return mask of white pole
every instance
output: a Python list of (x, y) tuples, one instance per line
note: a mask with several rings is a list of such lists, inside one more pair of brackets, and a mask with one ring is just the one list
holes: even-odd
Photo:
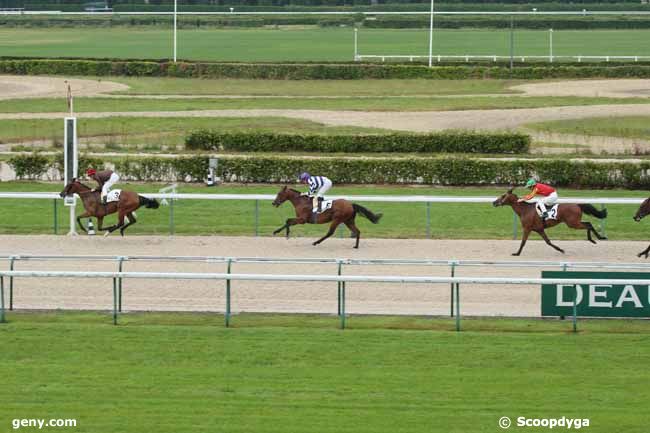
[(553, 28), (549, 29), (549, 45), (550, 43), (549, 50), (549, 59), (552, 64), (553, 60)]
[(358, 61), (358, 28), (355, 27), (354, 32), (354, 60), (357, 61)]
[(177, 60), (177, 0), (174, 0), (174, 7), (173, 28), (173, 58), (174, 64)]
[(429, 45), (429, 67), (432, 67), (432, 55), (433, 33), (433, 27), (434, 5), (434, 0), (431, 0), (430, 19), (430, 24)]

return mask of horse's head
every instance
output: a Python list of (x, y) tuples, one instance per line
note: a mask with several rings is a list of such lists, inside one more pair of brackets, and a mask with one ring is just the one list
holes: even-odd
[(648, 198), (641, 204), (639, 208), (634, 217), (634, 220), (638, 222), (642, 219), (647, 215), (650, 214), (650, 198)]
[(278, 207), (283, 203), (289, 198), (290, 192), (291, 190), (286, 185), (277, 193), (276, 197), (272, 203), (273, 206)]
[(498, 198), (492, 203), (494, 207), (497, 207), (507, 205), (511, 205), (515, 203), (518, 199), (518, 198), (513, 192), (513, 188), (511, 188), (504, 194)]
[(81, 186), (81, 183), (75, 178), (73, 178), (71, 182), (67, 185), (64, 188), (60, 195), (61, 198), (71, 195), (79, 191)]

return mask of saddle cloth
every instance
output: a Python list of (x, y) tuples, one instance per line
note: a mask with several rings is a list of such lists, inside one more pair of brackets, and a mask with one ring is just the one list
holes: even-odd
[[(552, 208), (547, 208), (547, 219), (553, 219), (553, 220), (557, 219), (557, 215), (558, 209), (559, 204), (555, 204)], [(536, 210), (541, 219), (542, 216), (542, 212), (539, 205), (536, 205)]]
[(332, 206), (334, 200), (324, 200), (321, 204), (321, 212), (318, 212), (318, 208), (313, 208), (313, 212), (316, 213), (321, 213), (326, 211), (330, 209)]
[(121, 191), (120, 189), (116, 189), (109, 192), (106, 197), (107, 198), (106, 203), (115, 202), (119, 201), (121, 193)]

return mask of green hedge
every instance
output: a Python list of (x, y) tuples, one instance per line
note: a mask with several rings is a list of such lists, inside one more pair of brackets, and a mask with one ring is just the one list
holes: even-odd
[(510, 79), (589, 78), (650, 78), (650, 64), (612, 65), (555, 65), (515, 66), (512, 71), (506, 66), (483, 66), (475, 65), (437, 66), (430, 68), (424, 65), (378, 64), (334, 64), (330, 63), (284, 64), (210, 63), (179, 62), (175, 64), (167, 61), (117, 60), (0, 59), (0, 74), (31, 75), (139, 76), (150, 76), (194, 78), (282, 79), (295, 80), (324, 79)]
[(340, 152), (363, 153), (367, 152), (436, 153), (485, 153), (506, 154), (523, 153), (528, 152), (531, 140), (529, 135), (514, 132), (500, 133), (487, 133), (456, 131), (426, 134), (346, 135), (305, 135), (262, 133), (225, 133), (209, 130), (198, 130), (190, 133), (185, 140), (185, 148), (192, 150), (263, 152)]

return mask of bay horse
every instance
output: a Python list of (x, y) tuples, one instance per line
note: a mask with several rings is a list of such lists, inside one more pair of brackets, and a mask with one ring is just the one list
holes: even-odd
[[(639, 208), (634, 217), (635, 222), (640, 222), (646, 215), (650, 214), (650, 197), (641, 204)], [(643, 256), (647, 259), (650, 252), (650, 244), (646, 249), (638, 254), (637, 257)]]
[(523, 232), (521, 243), (518, 251), (511, 255), (516, 256), (520, 255), (531, 231), (538, 233), (549, 246), (564, 254), (564, 250), (553, 244), (545, 233), (545, 229), (555, 226), (563, 222), (569, 227), (575, 229), (583, 229), (587, 230), (587, 239), (596, 245), (596, 243), (591, 236), (592, 232), (599, 240), (605, 240), (607, 238), (599, 234), (590, 222), (586, 221), (581, 221), (583, 213), (602, 219), (607, 217), (607, 209), (600, 211), (590, 204), (559, 204), (556, 219), (549, 219), (543, 222), (536, 210), (536, 203), (519, 202), (518, 196), (513, 193), (513, 189), (509, 189), (507, 192), (493, 202), (493, 206), (497, 207), (506, 205), (511, 206), (519, 218), (522, 226)]
[(284, 225), (273, 232), (273, 236), (286, 229), (286, 237), (289, 238), (290, 226), (307, 223), (320, 224), (331, 222), (328, 232), (321, 238), (312, 244), (317, 245), (334, 234), (337, 227), (342, 223), (346, 225), (352, 232), (352, 236), (357, 238), (354, 248), (359, 248), (360, 231), (355, 224), (355, 218), (358, 213), (364, 216), (374, 224), (378, 223), (382, 216), (381, 213), (374, 214), (369, 210), (362, 206), (343, 199), (334, 200), (331, 208), (317, 215), (315, 222), (312, 222), (312, 199), (299, 191), (292, 189), (285, 185), (279, 192), (273, 202), (273, 206), (278, 207), (287, 200), (294, 206), (296, 217), (287, 219)]
[[(76, 179), (73, 179), (64, 189), (60, 194), (62, 198), (76, 193), (81, 198), (85, 212), (77, 217), (77, 221), (82, 231), (87, 232), (81, 221), (82, 218), (96, 217), (98, 222), (98, 230), (107, 231), (106, 236), (119, 228), (121, 236), (124, 236), (124, 232), (127, 227), (136, 223), (136, 219), (133, 212), (143, 205), (147, 208), (157, 209), (160, 205), (155, 199), (151, 199), (141, 196), (134, 192), (122, 190), (118, 201), (105, 204), (101, 203), (101, 192), (93, 190)], [(107, 228), (103, 228), (103, 220), (104, 216), (118, 212), (118, 223)], [(126, 224), (123, 223), (126, 216), (129, 222)]]

